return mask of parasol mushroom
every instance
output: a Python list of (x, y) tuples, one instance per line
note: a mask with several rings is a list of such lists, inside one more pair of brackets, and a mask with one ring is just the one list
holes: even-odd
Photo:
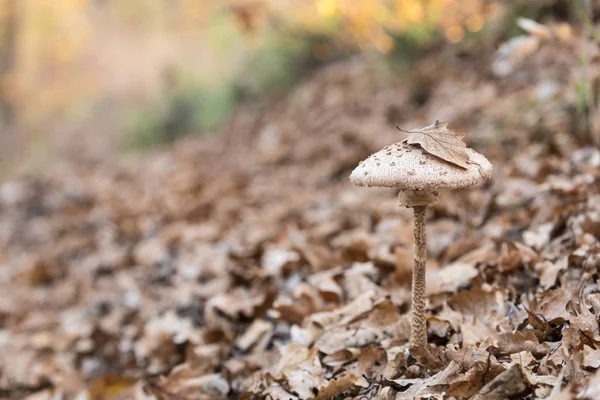
[(390, 145), (370, 156), (359, 164), (350, 175), (350, 181), (359, 186), (401, 188), (398, 197), (400, 206), (412, 207), (414, 211), (414, 262), (412, 278), (412, 295), (410, 353), (421, 363), (433, 367), (440, 362), (432, 356), (427, 346), (425, 283), (426, 249), (425, 214), (426, 208), (437, 203), (438, 189), (458, 189), (474, 185), (491, 176), (492, 165), (484, 156), (467, 147), (462, 141), (463, 131), (447, 129), (447, 123), (437, 122), (420, 130), (406, 131), (412, 134), (404, 141)]

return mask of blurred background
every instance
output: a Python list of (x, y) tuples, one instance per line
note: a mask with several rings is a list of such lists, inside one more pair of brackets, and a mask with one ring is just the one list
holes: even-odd
[[(23, 166), (36, 168), (65, 151), (97, 157), (109, 157), (125, 149), (140, 149), (171, 141), (185, 135), (220, 131), (237, 105), (271, 100), (288, 91), (317, 67), (360, 54), (398, 75), (408, 72), (414, 60), (424, 53), (445, 49), (458, 56), (475, 43), (488, 49), (523, 32), (515, 23), (517, 17), (584, 24), (594, 6), (592, 1), (558, 1), (542, 0), (501, 2), (484, 0), (128, 0), (1, 0), (0, 5), (0, 121), (0, 169), (3, 175)], [(558, 31), (568, 36), (569, 25)]]
[[(512, 294), (506, 310), (529, 304), (534, 295), (566, 287), (565, 304), (585, 279), (596, 277), (594, 261), (582, 261), (587, 248), (600, 249), (600, 0), (0, 0), (0, 399), (180, 399), (261, 398), (255, 382), (280, 360), (278, 347), (298, 338), (304, 320), (349, 303), (370, 289), (391, 297), (399, 313), (408, 318), (412, 256), (412, 217), (408, 209), (398, 209), (395, 190), (355, 188), (347, 176), (363, 158), (404, 137), (394, 127), (413, 129), (441, 120), (467, 132), (465, 142), (494, 163), (494, 177), (475, 188), (444, 194), (428, 217), (428, 272), (434, 301), (440, 306), (460, 289), (485, 287)], [(553, 353), (552, 363), (571, 365), (583, 346), (569, 346)], [(520, 335), (528, 332), (524, 308), (512, 328)], [(450, 275), (444, 269), (470, 253), (469, 259)], [(588, 370), (565, 375), (565, 380), (579, 383)], [(597, 311), (599, 288), (589, 292)], [(456, 334), (439, 333), (438, 345)]]

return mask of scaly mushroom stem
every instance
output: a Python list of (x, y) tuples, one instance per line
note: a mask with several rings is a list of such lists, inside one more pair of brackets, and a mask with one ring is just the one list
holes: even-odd
[(429, 362), (432, 357), (427, 347), (426, 314), (426, 299), (425, 295), (426, 287), (426, 261), (427, 257), (426, 246), (425, 213), (427, 207), (436, 204), (438, 197), (438, 192), (431, 190), (403, 190), (398, 193), (399, 206), (413, 207), (414, 213), (414, 264), (412, 278), (412, 288), (411, 329), (410, 346), (411, 354), (418, 360)]
[(401, 190), (398, 195), (399, 205), (413, 208), (414, 212), (414, 264), (412, 278), (412, 295), (410, 353), (417, 361), (421, 365), (431, 370), (441, 368), (442, 362), (431, 354), (427, 345), (426, 314), (426, 299), (425, 295), (426, 287), (426, 261), (427, 257), (426, 246), (426, 241), (425, 218), (426, 207), (433, 205), (437, 202), (438, 194), (435, 190)]
[(427, 258), (426, 241), (426, 237), (425, 214), (427, 206), (421, 205), (413, 205), (414, 215), (414, 263), (412, 277), (412, 292), (411, 325), (410, 350), (411, 355), (422, 365), (430, 369), (436, 370), (442, 367), (441, 361), (432, 355), (428, 347), (427, 342), (426, 311), (426, 262)]
[(410, 345), (411, 349), (427, 349), (426, 315), (426, 261), (427, 257), (426, 252), (426, 241), (425, 216), (426, 206), (414, 206), (414, 264), (412, 276), (412, 289), (411, 330)]

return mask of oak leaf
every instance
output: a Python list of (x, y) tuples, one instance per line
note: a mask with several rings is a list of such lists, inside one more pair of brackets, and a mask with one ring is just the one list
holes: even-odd
[(448, 123), (436, 121), (434, 124), (419, 129), (411, 130), (404, 130), (398, 127), (396, 129), (410, 134), (402, 143), (414, 144), (418, 144), (428, 153), (460, 167), (467, 169), (469, 165), (470, 158), (467, 152), (466, 144), (462, 140), (465, 135), (464, 131), (447, 128)]

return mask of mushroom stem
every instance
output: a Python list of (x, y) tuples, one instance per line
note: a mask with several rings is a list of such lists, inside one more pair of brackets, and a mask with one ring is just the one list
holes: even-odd
[(416, 359), (418, 363), (431, 370), (440, 370), (443, 366), (442, 361), (434, 356), (430, 351), (427, 344), (426, 311), (426, 263), (427, 257), (426, 244), (425, 214), (427, 205), (413, 205), (414, 215), (414, 264), (412, 278), (412, 297), (410, 350), (410, 354)]
[(414, 264), (412, 278), (412, 290), (411, 329), (410, 346), (411, 350), (422, 350), (427, 348), (426, 313), (426, 299), (425, 295), (426, 287), (426, 243), (425, 216), (426, 206), (413, 206), (414, 214)]

